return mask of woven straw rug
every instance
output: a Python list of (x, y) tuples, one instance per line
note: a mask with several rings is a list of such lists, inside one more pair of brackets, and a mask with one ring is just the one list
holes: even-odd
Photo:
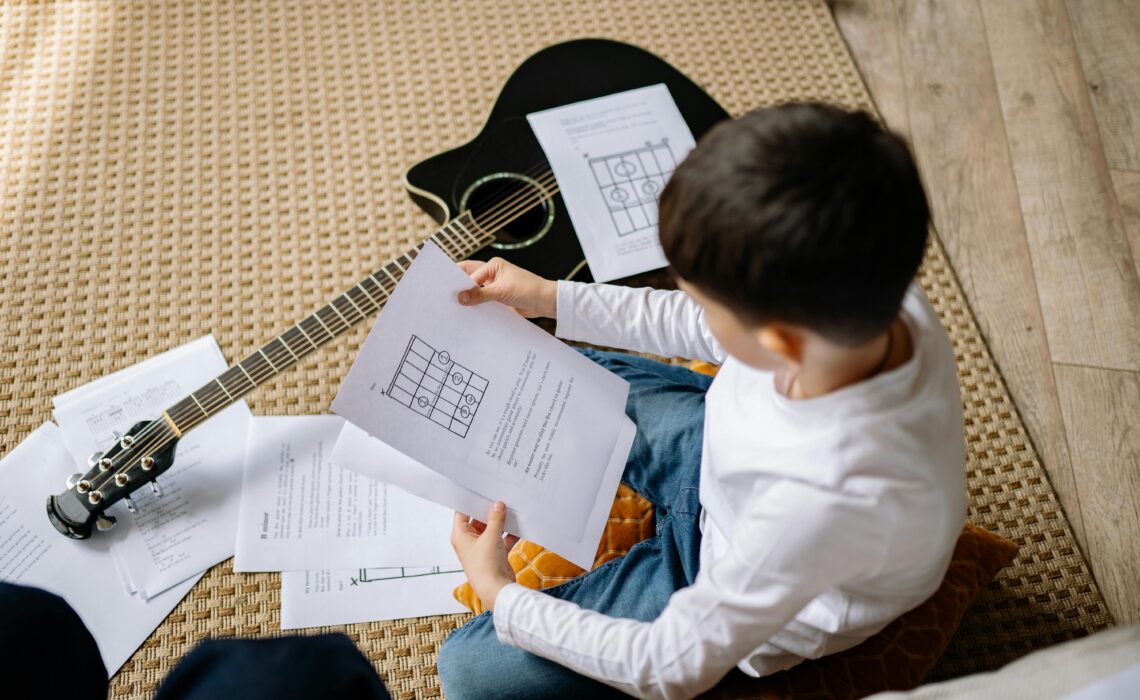
[[(811, 98), (870, 108), (871, 101), (823, 2), (648, 0), (434, 2), (353, 0), (310, 3), (268, 1), (239, 3), (116, 2), (9, 4), (0, 7), (0, 254), (4, 335), (0, 345), (1, 449), (6, 452), (49, 415), (51, 396), (206, 333), (213, 331), (229, 358), (239, 358), (428, 233), (430, 221), (407, 199), (399, 180), (406, 166), (475, 135), (506, 75), (525, 57), (549, 43), (580, 36), (603, 36), (638, 44), (657, 53), (699, 82), (733, 114), (778, 101)], [(989, 669), (1025, 653), (1111, 624), (1105, 607), (942, 250), (935, 242), (922, 275), (922, 284), (950, 330), (957, 351), (966, 411), (972, 521), (1020, 542), (1021, 556), (975, 604), (937, 674), (944, 676)], [(143, 697), (190, 646), (208, 636), (279, 634), (279, 583), (277, 575), (234, 575), (226, 563), (211, 571), (113, 680), (114, 697)], [(398, 697), (431, 697), (439, 694), (434, 662), (438, 646), (463, 615), (346, 627)], [(367, 329), (361, 328), (254, 395), (249, 403), (259, 414), (313, 414), (325, 412)]]

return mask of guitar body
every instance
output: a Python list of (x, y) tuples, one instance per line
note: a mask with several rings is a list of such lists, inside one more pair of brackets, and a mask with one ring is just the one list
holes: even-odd
[[(536, 174), (549, 168), (546, 158), (526, 119), (526, 114), (658, 83), (665, 83), (696, 140), (716, 123), (728, 117), (727, 112), (691, 80), (658, 57), (634, 46), (603, 39), (581, 39), (550, 46), (526, 59), (506, 81), (481, 132), (469, 143), (422, 161), (408, 170), (403, 181), (412, 199), (441, 225), (465, 210), (477, 211), (481, 201), (489, 206), (512, 195), (512, 189), (526, 188)], [(502, 228), (495, 242), (472, 256), (476, 260), (499, 256), (550, 279), (593, 280), (560, 194), (553, 199)]]

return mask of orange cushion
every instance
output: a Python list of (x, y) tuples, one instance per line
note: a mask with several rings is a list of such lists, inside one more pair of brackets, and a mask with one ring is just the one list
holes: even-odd
[[(593, 568), (627, 553), (633, 545), (656, 534), (653, 506), (628, 486), (620, 484), (614, 499), (593, 564)], [(584, 572), (584, 570), (536, 544), (527, 540), (520, 540), (507, 555), (519, 583), (533, 589), (544, 589), (568, 581)], [(456, 600), (477, 614), (485, 609), (468, 583), (464, 582), (452, 592)]]

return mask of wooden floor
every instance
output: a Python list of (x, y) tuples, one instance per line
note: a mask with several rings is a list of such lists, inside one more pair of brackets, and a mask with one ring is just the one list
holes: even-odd
[(886, 123), (910, 138), (932, 200), (935, 221), (982, 329), (1117, 622), (1140, 623), (1140, 1), (1124, 0), (832, 0), (834, 14)]

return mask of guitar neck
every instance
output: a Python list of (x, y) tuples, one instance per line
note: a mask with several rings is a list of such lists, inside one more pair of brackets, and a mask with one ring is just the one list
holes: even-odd
[[(292, 326), (257, 350), (168, 408), (163, 415), (170, 428), (179, 436), (239, 400), (254, 389), (267, 382), (328, 342), (341, 335), (382, 308), (422, 247), (422, 243), (393, 259), (321, 308)], [(466, 258), (490, 244), (495, 237), (478, 226), (469, 213), (465, 212), (441, 227), (429, 238), (454, 260), (458, 261)]]

